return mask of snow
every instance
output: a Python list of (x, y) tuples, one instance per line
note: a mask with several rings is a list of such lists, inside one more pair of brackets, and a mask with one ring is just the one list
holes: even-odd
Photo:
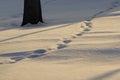
[(120, 80), (120, 70), (119, 66), (120, 56), (120, 43), (119, 45), (120, 39), (120, 25), (119, 20), (120, 22), (120, 0), (42, 0), (43, 13), (43, 17), (45, 22), (44, 24), (40, 23), (36, 25), (29, 24), (23, 27), (20, 26), (22, 21), (23, 7), (23, 0), (1, 0), (0, 3), (0, 80)]

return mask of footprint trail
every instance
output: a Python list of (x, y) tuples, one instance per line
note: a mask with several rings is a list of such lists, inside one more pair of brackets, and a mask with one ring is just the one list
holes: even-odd
[[(78, 32), (78, 33), (66, 38), (60, 39), (54, 48), (52, 47), (51, 47), (47, 49), (43, 49), (31, 51), (19, 52), (19, 54), (17, 53), (9, 53), (9, 55), (7, 54), (0, 55), (0, 57), (11, 57), (5, 61), (2, 62), (1, 60), (0, 63), (1, 64), (15, 63), (27, 58), (31, 59), (32, 58), (36, 58), (42, 56), (44, 56), (53, 51), (57, 51), (65, 48), (68, 47), (69, 44), (75, 39), (81, 36), (82, 36), (88, 32), (93, 28), (92, 23), (91, 21), (97, 17), (98, 16), (104, 13), (113, 9), (115, 9), (115, 8), (120, 6), (120, 2), (118, 1), (116, 1), (112, 3), (111, 6), (106, 9), (102, 11), (100, 11), (92, 16), (90, 19), (86, 19), (86, 20), (81, 22), (80, 28), (84, 29), (83, 30), (82, 32)], [(48, 2), (45, 3), (48, 4)], [(57, 0), (52, 0), (55, 1)]]

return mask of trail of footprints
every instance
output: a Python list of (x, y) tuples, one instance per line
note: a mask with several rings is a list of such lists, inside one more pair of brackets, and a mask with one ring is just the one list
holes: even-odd
[[(69, 37), (70, 38), (64, 38), (58, 41), (58, 45), (57, 43), (56, 46), (52, 47), (49, 48), (45, 50), (46, 49), (43, 49), (32, 51), (20, 52), (22, 53), (18, 52), (20, 53), (10, 53), (12, 54), (16, 54), (14, 55), (20, 54), (22, 55), (12, 57), (9, 59), (5, 61), (1, 62), (0, 63), (1, 64), (10, 64), (8, 63), (12, 64), (10, 63), (15, 63), (27, 58), (31, 59), (32, 58), (36, 58), (42, 56), (47, 55), (47, 53), (49, 53), (53, 51), (55, 51), (66, 48), (68, 45), (68, 44), (72, 42), (72, 40), (80, 36), (81, 36), (87, 32), (91, 30), (89, 29), (92, 28), (91, 23), (92, 22), (86, 21), (85, 21), (81, 23), (81, 25), (80, 29), (81, 27), (84, 28), (83, 32), (81, 32)], [(23, 55), (24, 52), (25, 55)]]
[[(26, 54), (28, 55), (26, 55), (16, 56), (9, 59), (5, 61), (1, 62), (0, 63), (1, 64), (15, 63), (20, 61), (26, 58), (36, 58), (41, 56), (48, 55), (46, 54), (52, 51), (55, 51), (66, 48), (68, 45), (68, 44), (72, 42), (72, 40), (74, 40), (76, 38), (81, 36), (86, 33), (90, 31), (93, 26), (92, 27), (92, 22), (91, 21), (95, 18), (101, 14), (113, 9), (119, 6), (120, 6), (120, 2), (118, 1), (116, 1), (112, 3), (112, 6), (103, 11), (101, 11), (95, 14), (91, 17), (91, 19), (81, 22), (81, 24), (80, 28), (83, 28), (83, 31), (79, 33), (79, 32), (76, 34), (68, 38), (64, 38), (57, 43), (59, 44), (56, 44), (56, 47), (51, 47), (45, 50), (43, 49), (33, 51), (29, 51), (23, 52)], [(15, 54), (17, 54), (16, 52)]]

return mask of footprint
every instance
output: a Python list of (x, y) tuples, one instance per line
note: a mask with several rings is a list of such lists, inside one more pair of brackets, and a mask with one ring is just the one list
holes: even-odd
[(113, 7), (109, 8), (110, 10), (115, 8)]
[(3, 59), (1, 62), (0, 60), (0, 64), (4, 64), (15, 63), (17, 61), (7, 58), (9, 59)]
[(21, 60), (25, 58), (23, 57), (12, 57), (14, 58), (10, 58), (11, 61), (16, 62)]
[[(83, 21), (81, 25), (81, 28), (85, 29), (88, 28), (92, 28), (92, 24), (91, 21), (85, 20), (87, 21)], [(96, 17), (97, 14), (95, 14), (92, 18)]]
[(32, 52), (34, 53), (27, 57), (28, 58), (35, 58), (45, 55), (44, 52), (45, 54), (46, 50), (42, 49), (41, 50), (37, 50)]
[(39, 54), (32, 54), (34, 55), (30, 55), (30, 56), (26, 58), (36, 58), (44, 55), (46, 54), (37, 55)]
[(84, 29), (84, 31), (91, 31), (89, 30), (91, 29), (88, 28)]
[(84, 21), (84, 22), (86, 25), (87, 26), (91, 25), (92, 23), (89, 21)]
[[(9, 63), (15, 63), (22, 60), (26, 58), (34, 58), (44, 55), (43, 53), (45, 53), (47, 51), (43, 49), (39, 49), (41, 50), (29, 51), (23, 53), (25, 54), (21, 53), (19, 57), (19, 55), (15, 57), (11, 58), (10, 59)], [(14, 56), (16, 54), (15, 52)]]
[(62, 41), (66, 44), (68, 44), (73, 41), (69, 39), (65, 39), (65, 40)]
[(0, 62), (0, 64), (5, 64), (2, 62)]
[(83, 32), (76, 34), (76, 36), (82, 36), (85, 32), (83, 30)]
[(62, 49), (67, 47), (67, 45), (65, 44), (58, 44), (57, 49)]
[(104, 11), (100, 11), (99, 14), (105, 13), (104, 12)]
[(4, 54), (0, 54), (0, 57), (16, 57), (21, 56), (25, 56), (29, 55), (30, 52), (28, 51), (24, 52), (20, 52), (10, 53)]
[(46, 50), (42, 49), (33, 51), (34, 53), (35, 54), (41, 54), (46, 52)]
[(118, 1), (117, 1), (113, 3), (113, 7), (118, 7), (120, 5)]
[(74, 38), (73, 39), (78, 37), (75, 35), (74, 35), (70, 38)]

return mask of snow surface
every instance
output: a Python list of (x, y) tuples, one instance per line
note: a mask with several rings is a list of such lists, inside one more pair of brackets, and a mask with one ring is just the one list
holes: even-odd
[(0, 0), (0, 80), (120, 80), (120, 63), (119, 65), (120, 59), (120, 20), (120, 0), (42, 0), (43, 17), (45, 22), (44, 25), (40, 23), (36, 25), (29, 24), (23, 27), (20, 26), (22, 21), (23, 7), (23, 0)]

